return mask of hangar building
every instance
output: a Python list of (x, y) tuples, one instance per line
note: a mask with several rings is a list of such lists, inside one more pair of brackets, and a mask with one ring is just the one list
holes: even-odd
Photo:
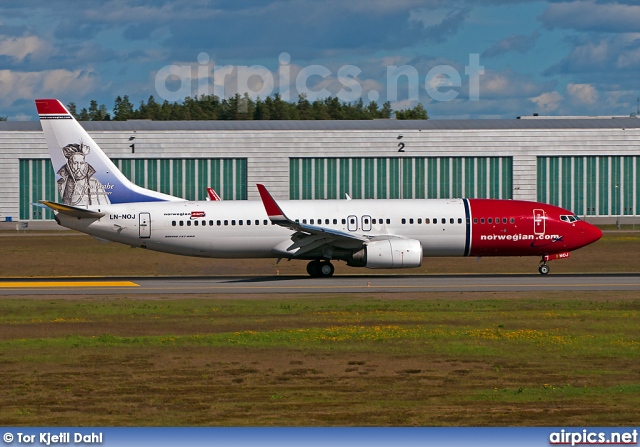
[[(236, 121), (180, 121), (170, 122), (141, 120), (81, 123), (93, 138), (131, 180), (141, 186), (192, 200), (205, 200), (207, 186), (213, 187), (224, 200), (258, 200), (255, 183), (264, 183), (277, 199), (342, 199), (347, 192), (352, 198), (439, 198), (466, 197), (534, 200), (559, 205), (585, 217), (627, 217), (637, 222), (640, 215), (640, 119), (633, 117), (560, 118), (524, 117), (510, 120)], [(52, 213), (31, 204), (41, 199), (60, 201), (44, 137), (39, 122), (1, 122), (0, 132), (0, 221), (35, 221), (52, 219)]]

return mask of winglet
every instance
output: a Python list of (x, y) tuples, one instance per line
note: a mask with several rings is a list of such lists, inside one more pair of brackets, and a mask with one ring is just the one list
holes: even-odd
[(273, 198), (264, 185), (260, 184), (257, 184), (257, 187), (266, 212), (270, 220), (274, 223), (281, 223), (290, 222), (290, 221)]
[(207, 199), (209, 201), (220, 201), (222, 200), (220, 197), (213, 188), (209, 187), (206, 188), (208, 196)]

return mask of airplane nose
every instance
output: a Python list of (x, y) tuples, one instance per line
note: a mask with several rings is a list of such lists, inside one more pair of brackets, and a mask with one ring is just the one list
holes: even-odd
[(585, 239), (585, 244), (590, 244), (598, 240), (602, 237), (602, 231), (597, 227), (589, 223), (583, 222), (582, 234)]

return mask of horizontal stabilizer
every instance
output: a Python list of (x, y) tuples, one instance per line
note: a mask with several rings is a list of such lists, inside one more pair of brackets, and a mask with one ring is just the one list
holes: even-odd
[(59, 213), (79, 218), (85, 218), (96, 219), (101, 217), (105, 215), (105, 213), (98, 212), (86, 209), (71, 206), (49, 201), (41, 200), (39, 202), (51, 209)]

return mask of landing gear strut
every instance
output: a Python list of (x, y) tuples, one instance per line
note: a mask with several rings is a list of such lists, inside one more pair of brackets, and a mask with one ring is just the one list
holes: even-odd
[(547, 264), (547, 260), (543, 257), (539, 264), (539, 273), (543, 275), (547, 275), (549, 273), (550, 269), (548, 265)]
[(334, 267), (329, 260), (325, 261), (315, 260), (308, 263), (307, 270), (308, 274), (312, 277), (331, 277), (335, 271)]

